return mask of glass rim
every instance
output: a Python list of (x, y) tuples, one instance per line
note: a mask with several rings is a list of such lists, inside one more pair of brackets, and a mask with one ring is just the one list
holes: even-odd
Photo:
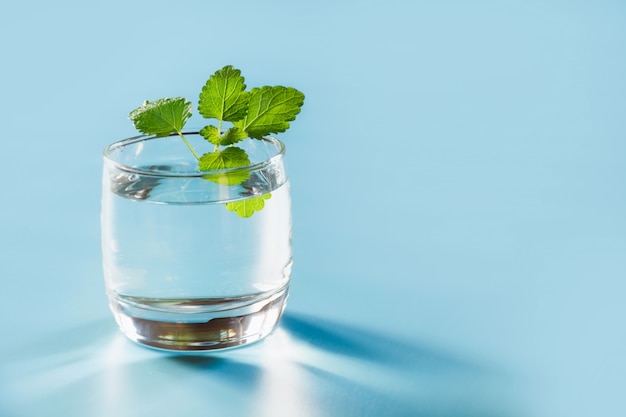
[[(205, 177), (209, 174), (224, 174), (240, 172), (244, 171), (248, 172), (260, 170), (272, 164), (277, 160), (283, 158), (286, 150), (284, 143), (275, 137), (269, 136), (258, 139), (249, 138), (252, 140), (258, 140), (269, 143), (275, 146), (278, 151), (273, 155), (259, 162), (240, 167), (205, 171), (174, 172), (155, 169), (138, 168), (118, 161), (111, 157), (112, 151), (134, 144), (138, 142), (143, 142), (171, 137), (178, 136), (178, 133), (172, 133), (166, 136), (148, 135), (139, 135), (120, 140), (110, 144), (103, 149), (103, 156), (105, 160), (115, 165), (119, 169), (128, 172), (135, 173), (147, 176), (187, 178), (201, 178)], [(187, 135), (200, 135), (199, 130), (194, 129), (189, 131), (183, 131), (182, 134)]]

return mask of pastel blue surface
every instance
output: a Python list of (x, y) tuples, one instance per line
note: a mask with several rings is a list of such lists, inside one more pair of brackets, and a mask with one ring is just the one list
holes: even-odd
[[(3, 123), (0, 228), (1, 311), (3, 336), (0, 346), (0, 413), (1, 417), (210, 415), (231, 416), (477, 416), (521, 417), (624, 416), (626, 376), (626, 283), (626, 3), (617, 0), (573, 1), (396, 1), (234, 2), (153, 0), (129, 2), (18, 1), (1, 7), (0, 115)], [(120, 335), (106, 304), (101, 269), (99, 230), (101, 151), (109, 143), (135, 134), (126, 114), (144, 100), (178, 95), (195, 99), (209, 74), (229, 63), (242, 69), (249, 85), (284, 84), (300, 88), (307, 96), (304, 110), (288, 132), (280, 136), (286, 143), (294, 209), (295, 263), (291, 298), (282, 324), (267, 340), (246, 348), (203, 357), (177, 357), (138, 347)]]

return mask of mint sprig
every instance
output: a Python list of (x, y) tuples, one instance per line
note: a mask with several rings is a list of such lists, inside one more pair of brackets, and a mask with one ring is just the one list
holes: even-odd
[[(183, 127), (191, 115), (191, 102), (181, 97), (160, 99), (151, 102), (147, 101), (130, 113), (129, 117), (140, 132), (161, 137), (178, 134), (197, 160), (199, 171), (212, 171), (246, 167), (251, 163), (245, 150), (233, 145), (245, 139), (261, 139), (268, 135), (286, 131), (299, 113), (304, 101), (304, 94), (294, 88), (279, 86), (266, 86), (246, 91), (245, 80), (240, 71), (231, 66), (225, 66), (213, 74), (202, 88), (199, 96), (198, 111), (206, 119), (215, 119), (215, 124), (207, 125), (198, 132), (214, 146), (212, 151), (199, 155), (183, 135)], [(249, 217), (264, 207), (264, 200), (271, 198), (269, 194), (227, 204), (227, 208), (242, 217)], [(251, 174), (243, 169), (235, 170), (218, 174), (208, 173), (205, 178), (216, 183), (229, 186), (239, 184), (247, 180)], [(225, 128), (225, 122), (231, 125)]]

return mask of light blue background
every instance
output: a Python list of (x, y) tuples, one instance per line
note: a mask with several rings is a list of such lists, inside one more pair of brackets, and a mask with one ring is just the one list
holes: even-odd
[[(0, 6), (0, 116), (2, 131), (0, 270), (1, 275), (0, 416), (155, 416), (168, 414), (238, 416), (481, 416), (520, 417), (625, 416), (626, 375), (625, 285), (626, 269), (626, 3), (617, 0), (573, 1), (278, 1), (20, 2)], [(291, 299), (281, 327), (263, 343), (215, 356), (178, 358), (137, 347), (119, 335), (106, 304), (100, 264), (99, 219), (101, 149), (109, 143), (135, 134), (126, 114), (145, 99), (181, 95), (194, 100), (211, 72), (229, 63), (243, 70), (248, 85), (287, 84), (306, 92), (305, 108), (290, 130), (280, 136), (287, 144), (294, 205), (295, 265)]]

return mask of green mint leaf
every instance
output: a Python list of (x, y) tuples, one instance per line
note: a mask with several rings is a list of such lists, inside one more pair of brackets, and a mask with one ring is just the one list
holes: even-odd
[(247, 132), (243, 131), (236, 127), (233, 127), (229, 129), (221, 136), (220, 145), (231, 145), (240, 141), (248, 137)]
[(176, 98), (165, 98), (156, 100), (151, 102), (145, 101), (143, 105), (134, 110), (129, 114), (129, 118), (134, 124), (136, 129), (145, 134), (161, 137), (174, 133), (180, 133), (184, 125), (191, 115), (191, 103), (184, 98), (178, 97)]
[(208, 80), (200, 93), (198, 109), (199, 113), (206, 118), (213, 118), (222, 121), (234, 121), (242, 119), (246, 115), (248, 106), (249, 96), (245, 89), (244, 77), (241, 76), (241, 71), (230, 66), (227, 66), (215, 72)]
[(278, 86), (272, 87), (266, 86), (261, 88), (255, 88), (251, 90), (247, 115), (242, 120), (234, 122), (234, 125), (247, 133), (250, 138), (260, 139), (272, 133), (276, 133), (283, 132), (289, 128), (289, 122), (294, 120), (304, 102), (304, 94), (294, 88)]
[(220, 145), (221, 137), (217, 127), (212, 125), (208, 125), (208, 126), (203, 127), (199, 132), (204, 138), (205, 139), (211, 143), (216, 145)]
[[(199, 167), (201, 171), (214, 171), (232, 168), (246, 167), (251, 163), (247, 154), (243, 149), (236, 147), (228, 147), (221, 151), (210, 152), (203, 154), (198, 162)], [(234, 185), (242, 183), (249, 178), (251, 172), (244, 170), (216, 173), (209, 173), (203, 177), (207, 179), (222, 185)]]
[(245, 200), (228, 203), (226, 205), (227, 209), (234, 212), (240, 216), (245, 218), (250, 217), (256, 212), (262, 210), (265, 204), (265, 200), (271, 198), (271, 193), (268, 193), (261, 196), (255, 197), (250, 198)]
[(221, 151), (205, 153), (201, 158), (199, 162), (199, 166), (202, 171), (217, 170), (221, 170), (231, 168), (243, 167), (249, 165), (250, 161), (248, 155), (243, 149), (236, 147), (228, 147)]
[(213, 144), (225, 146), (234, 144), (246, 138), (247, 138), (247, 134), (235, 127), (228, 129), (224, 134), (220, 134), (217, 127), (211, 125), (203, 127), (199, 132), (206, 140)]

